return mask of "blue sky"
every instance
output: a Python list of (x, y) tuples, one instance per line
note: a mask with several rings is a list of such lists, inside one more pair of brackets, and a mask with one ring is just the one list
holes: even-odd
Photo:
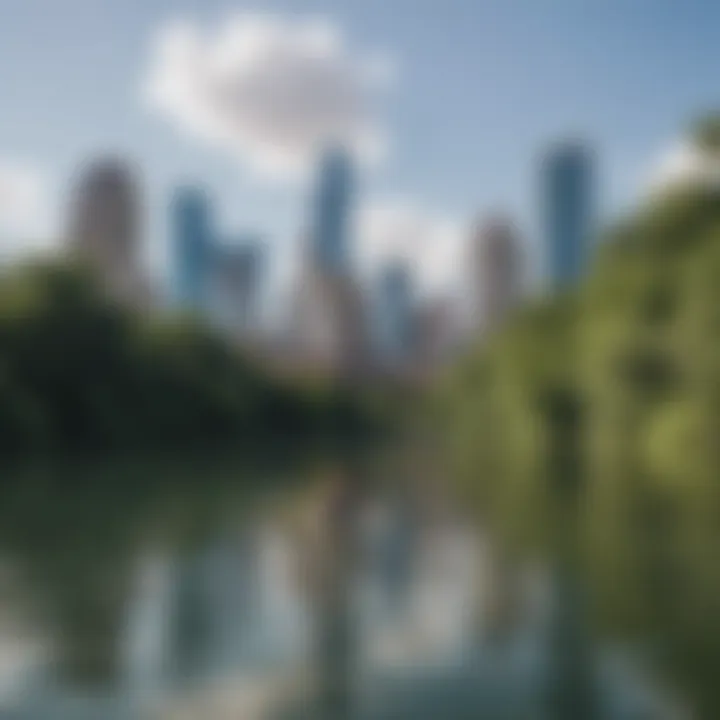
[(51, 224), (60, 224), (70, 179), (84, 160), (106, 149), (127, 153), (141, 165), (151, 218), (151, 245), (160, 248), (164, 242), (164, 208), (170, 187), (182, 180), (205, 182), (216, 196), (221, 225), (226, 228), (257, 227), (269, 236), (278, 255), (296, 240), (307, 215), (304, 185), (258, 178), (242, 157), (178, 129), (171, 118), (149, 109), (140, 96), (159, 29), (181, 17), (201, 28), (218, 28), (232, 12), (274, 13), (288, 23), (322, 16), (341, 29), (349, 55), (378, 52), (393, 60), (395, 79), (373, 105), (372, 115), (389, 137), (386, 160), (362, 177), (362, 202), (391, 202), (398, 198), (423, 212), (427, 221), (443, 217), (465, 228), (477, 214), (500, 207), (515, 215), (532, 244), (534, 237), (536, 158), (546, 143), (569, 134), (587, 137), (598, 151), (603, 210), (608, 215), (633, 197), (654, 159), (679, 135), (689, 118), (718, 106), (720, 95), (720, 3), (698, 0), (345, 0), (314, 2), (303, 0), (261, 0), (254, 4), (193, 0), (0, 0), (0, 159), (31, 166), (47, 179)]

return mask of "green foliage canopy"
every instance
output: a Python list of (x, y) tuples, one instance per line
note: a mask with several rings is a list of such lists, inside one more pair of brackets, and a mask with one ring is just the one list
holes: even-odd
[[(572, 293), (535, 302), (460, 363), (444, 387), (440, 399), (448, 453), (460, 488), (508, 546), (522, 552), (548, 552), (559, 500), (548, 469), (548, 425), (537, 399), (560, 387), (582, 406), (584, 419), (579, 436), (581, 501), (576, 507), (584, 574), (591, 590), (598, 625), (613, 636), (648, 641), (667, 677), (693, 701), (700, 717), (720, 717), (720, 696), (715, 673), (720, 664), (720, 465), (720, 195), (715, 187), (696, 185), (651, 198), (607, 234), (589, 274)], [(704, 127), (705, 141), (717, 135), (718, 123)]]

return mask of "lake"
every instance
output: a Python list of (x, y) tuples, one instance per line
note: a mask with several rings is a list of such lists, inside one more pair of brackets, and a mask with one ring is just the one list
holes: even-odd
[[(672, 703), (627, 648), (598, 647), (584, 639), (581, 596), (571, 579), (556, 575), (548, 562), (511, 566), (499, 561), (490, 541), (435, 477), (428, 479), (418, 465), (372, 452), (298, 454), (274, 448), (239, 458), (225, 453), (89, 463), (40, 463), (8, 473), (0, 506), (0, 709), (12, 718), (324, 718), (563, 718), (547, 708), (592, 706), (600, 718), (672, 717)], [(586, 694), (569, 697), (562, 689), (591, 677)]]

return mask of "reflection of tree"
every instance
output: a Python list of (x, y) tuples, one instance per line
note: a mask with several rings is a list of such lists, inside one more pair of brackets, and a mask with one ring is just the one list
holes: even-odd
[(127, 588), (129, 555), (132, 550), (136, 501), (127, 490), (77, 482), (79, 478), (67, 468), (63, 473), (46, 470), (22, 474), (16, 486), (4, 489), (2, 503), (2, 551), (17, 562), (24, 577), (24, 598), (39, 626), (48, 628), (60, 657), (59, 670), (71, 680), (104, 680), (113, 675), (116, 669), (114, 653), (108, 651), (120, 631), (124, 598)]
[(584, 488), (581, 457), (582, 427), (583, 419), (579, 402), (574, 394), (566, 389), (550, 389), (542, 399), (541, 417), (547, 425), (547, 470), (546, 481), (553, 501), (551, 509), (555, 524), (554, 537), (551, 543), (554, 571), (555, 609), (550, 628), (549, 649), (549, 713), (555, 720), (570, 720), (581, 717), (590, 720), (598, 716), (595, 663), (589, 637), (584, 605), (578, 549), (581, 539), (579, 523), (580, 502)]
[[(129, 598), (140, 552), (159, 544), (175, 550), (183, 558), (229, 522), (236, 522), (253, 509), (265, 493), (284, 488), (289, 473), (276, 459), (210, 458), (202, 455), (177, 463), (166, 460), (84, 465), (66, 463), (54, 469), (45, 465), (31, 470), (17, 470), (5, 477), (0, 502), (0, 546), (2, 554), (16, 561), (23, 577), (23, 599), (39, 627), (47, 628), (59, 651), (58, 670), (72, 683), (106, 683), (118, 679), (119, 644), (126, 626)], [(183, 608), (184, 646), (171, 650), (175, 656), (187, 660), (187, 672), (202, 653), (202, 609), (188, 584)], [(302, 477), (302, 464), (297, 458), (291, 466)]]
[(317, 573), (314, 593), (316, 645), (316, 666), (319, 685), (318, 707), (319, 717), (336, 720), (350, 716), (353, 700), (352, 684), (356, 674), (356, 645), (354, 637), (355, 623), (352, 615), (351, 586), (357, 566), (358, 546), (358, 521), (361, 497), (358, 477), (344, 464), (330, 471), (319, 519), (323, 550)]

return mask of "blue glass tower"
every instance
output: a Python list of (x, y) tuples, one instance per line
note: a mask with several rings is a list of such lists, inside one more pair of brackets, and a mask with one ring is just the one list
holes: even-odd
[(412, 337), (413, 298), (411, 276), (406, 265), (399, 263), (393, 263), (384, 270), (379, 281), (377, 326), (380, 352), (383, 358), (392, 363), (399, 363), (408, 358), (411, 351)]
[(565, 143), (552, 149), (544, 159), (542, 170), (542, 204), (545, 244), (548, 261), (547, 269), (550, 283), (556, 288), (561, 288), (573, 283), (581, 276), (585, 268), (592, 234), (593, 216), (593, 157), (589, 148), (581, 143)]
[(177, 303), (186, 309), (199, 312), (205, 309), (207, 300), (208, 278), (211, 269), (213, 249), (213, 242), (210, 201), (205, 192), (199, 188), (190, 186), (177, 189), (171, 202), (171, 228), (175, 266), (174, 286)]
[(348, 239), (350, 206), (352, 197), (353, 174), (351, 157), (343, 150), (336, 147), (325, 153), (321, 160), (314, 204), (312, 230), (312, 246), (313, 258), (319, 267), (326, 271), (340, 273), (347, 270), (349, 259)]
[(259, 316), (264, 258), (261, 237), (254, 233), (244, 233), (214, 248), (213, 256), (211, 290), (215, 302), (213, 308), (223, 326), (235, 332), (246, 332), (256, 327)]

